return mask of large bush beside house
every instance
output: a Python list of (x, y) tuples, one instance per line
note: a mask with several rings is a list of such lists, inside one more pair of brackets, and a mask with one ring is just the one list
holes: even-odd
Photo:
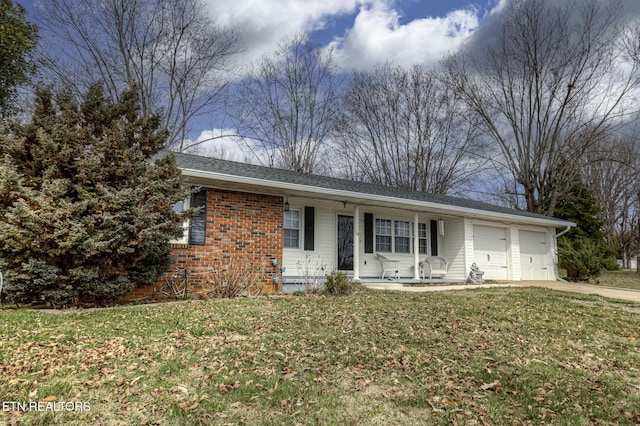
[(585, 237), (580, 237), (572, 239), (564, 238), (559, 239), (558, 249), (559, 261), (559, 266), (567, 270), (567, 277), (572, 281), (585, 281), (598, 276), (603, 269), (607, 269), (608, 264), (602, 254), (603, 252), (604, 244), (595, 244), (593, 240)]
[(68, 92), (56, 95), (43, 89), (38, 93), (36, 110), (30, 123), (23, 125), (14, 124), (0, 135), (0, 269), (6, 272), (5, 294), (10, 301), (23, 302), (44, 299), (63, 304), (84, 300), (103, 303), (126, 294), (136, 286), (154, 282), (169, 266), (170, 240), (181, 236), (184, 216), (173, 211), (172, 205), (187, 196), (179, 180), (180, 173), (172, 156), (155, 161), (151, 160), (164, 144), (168, 133), (160, 128), (158, 117), (142, 115), (138, 98), (135, 93), (125, 93), (117, 104), (107, 101), (98, 87), (93, 87), (79, 103)]
[(602, 220), (598, 217), (599, 211), (595, 199), (590, 189), (578, 181), (574, 186), (569, 194), (558, 202), (555, 213), (556, 217), (573, 221), (578, 225), (566, 234), (558, 239), (558, 250), (559, 266), (567, 270), (567, 277), (573, 281), (582, 281), (597, 277), (603, 269), (613, 269), (617, 268), (612, 259), (615, 258), (613, 249), (605, 243)]

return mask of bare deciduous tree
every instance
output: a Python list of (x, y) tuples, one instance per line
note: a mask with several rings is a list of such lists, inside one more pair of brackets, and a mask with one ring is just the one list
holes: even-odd
[(552, 215), (558, 199), (568, 192), (578, 176), (580, 160), (589, 148), (605, 138), (625, 112), (625, 103), (635, 84), (633, 77), (636, 65), (621, 66), (617, 48), (621, 12), (612, 4), (605, 8), (596, 0), (570, 1), (557, 7), (544, 0), (516, 0), (509, 5), (496, 42), (449, 58), (445, 62), (452, 88), (461, 95), (482, 123), (482, 131), (496, 144), (496, 155), (501, 154), (501, 162), (517, 184), (518, 195), (524, 199), (528, 211)]
[(80, 94), (95, 82), (103, 84), (110, 97), (115, 99), (126, 90), (136, 89), (140, 94), (145, 114), (160, 113), (170, 133), (169, 146), (181, 151), (187, 148), (184, 144), (191, 123), (197, 118), (215, 111), (222, 104), (222, 91), (227, 86), (233, 55), (238, 52), (238, 43), (234, 34), (215, 25), (200, 0), (54, 0), (44, 3), (40, 10), (41, 25), (50, 44), (45, 45), (44, 55), (48, 58), (51, 73), (49, 77), (77, 89)]
[(333, 130), (339, 106), (339, 80), (331, 51), (324, 51), (306, 41), (304, 34), (298, 34), (292, 38), (282, 41), (274, 55), (263, 57), (257, 66), (250, 70), (247, 78), (239, 85), (235, 102), (236, 110), (234, 115), (240, 135), (258, 142), (251, 145), (254, 154), (259, 161), (292, 170), (304, 172), (316, 172), (318, 156), (323, 145)]
[(629, 267), (629, 261), (636, 253), (638, 209), (639, 195), (637, 187), (640, 176), (640, 160), (637, 148), (631, 140), (605, 140), (587, 152), (580, 167), (583, 181), (592, 191), (600, 212), (600, 218), (604, 224), (605, 239), (609, 246), (617, 250), (622, 258), (624, 267)]
[(387, 64), (379, 66), (371, 72), (354, 72), (350, 87), (345, 95), (343, 116), (337, 138), (340, 148), (349, 164), (348, 177), (380, 184), (434, 193), (444, 194), (460, 188), (468, 177), (478, 169), (468, 154), (476, 135), (472, 127), (466, 122), (460, 99), (439, 80), (435, 73), (420, 65), (416, 65), (408, 69)]

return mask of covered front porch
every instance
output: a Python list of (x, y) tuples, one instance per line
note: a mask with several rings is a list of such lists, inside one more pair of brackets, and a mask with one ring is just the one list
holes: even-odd
[[(308, 277), (321, 277), (333, 271), (345, 272), (354, 282), (371, 283), (395, 282), (405, 285), (437, 284), (455, 282), (464, 282), (468, 275), (465, 259), (465, 219), (430, 209), (409, 209), (391, 205), (369, 205), (313, 199), (288, 197), (285, 206), (285, 235), (289, 235), (283, 250), (282, 289), (286, 292), (302, 290)], [(439, 257), (447, 263), (435, 271), (433, 257)], [(391, 265), (382, 266), (382, 257), (390, 261)]]
[[(361, 214), (359, 205), (353, 205), (353, 216), (338, 216), (338, 269), (346, 271), (352, 280), (359, 282), (370, 281), (371, 278), (362, 273), (361, 265), (367, 265), (367, 260), (375, 265), (380, 261), (381, 275), (381, 281), (396, 280), (405, 284), (438, 283), (438, 279), (424, 280), (425, 258), (429, 255), (438, 255), (438, 239), (444, 236), (444, 219), (430, 220), (433, 226), (429, 229), (417, 211), (404, 213), (405, 220), (399, 221), (409, 227), (403, 237), (398, 237), (397, 216), (388, 214), (388, 224), (395, 224), (394, 229), (389, 234), (389, 252), (393, 246), (393, 253), (379, 252), (379, 237), (377, 217), (370, 213)], [(386, 274), (383, 259), (395, 262), (395, 278), (389, 278)], [(406, 243), (405, 251), (401, 254), (397, 243), (398, 239), (403, 239)], [(383, 258), (372, 259), (373, 254), (384, 254)], [(405, 270), (398, 271), (400, 263), (404, 265)], [(407, 220), (407, 214), (411, 214), (411, 221)], [(441, 277), (446, 283), (452, 280)], [(421, 247), (421, 240), (425, 242)], [(374, 216), (376, 221), (374, 226)]]

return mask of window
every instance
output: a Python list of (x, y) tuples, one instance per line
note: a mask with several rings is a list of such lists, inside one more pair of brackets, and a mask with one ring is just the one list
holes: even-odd
[(392, 252), (392, 224), (391, 220), (383, 219), (376, 219), (375, 223), (376, 231), (376, 252)]
[(186, 219), (183, 224), (183, 237), (174, 239), (169, 242), (174, 243), (196, 245), (204, 245), (206, 241), (206, 228), (207, 206), (207, 188), (201, 188), (197, 191), (192, 193), (190, 197), (184, 200), (178, 201), (172, 205), (173, 212), (179, 214), (191, 208), (197, 209), (197, 215), (190, 219)]
[(419, 251), (420, 254), (427, 254), (428, 240), (428, 231), (427, 224), (425, 223), (419, 223), (418, 226)]
[[(183, 235), (181, 238), (173, 239), (169, 242), (173, 243), (184, 244), (188, 243), (189, 225), (189, 221), (187, 218), (183, 223)], [(175, 213), (179, 214), (183, 212), (189, 208), (189, 199), (181, 200), (173, 204), (172, 208)]]
[(300, 230), (300, 212), (295, 210), (284, 211), (284, 248), (299, 248)]
[(411, 253), (410, 246), (411, 239), (410, 228), (410, 223), (406, 221), (395, 221), (395, 253)]

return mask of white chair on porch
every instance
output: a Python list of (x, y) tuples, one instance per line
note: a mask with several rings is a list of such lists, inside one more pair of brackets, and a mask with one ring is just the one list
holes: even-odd
[(400, 261), (390, 259), (380, 254), (375, 254), (380, 262), (382, 270), (380, 278), (383, 279), (387, 272), (394, 272), (394, 278), (398, 278), (399, 269), (399, 265)]
[(434, 275), (440, 278), (444, 278), (448, 271), (448, 262), (445, 258), (438, 256), (428, 256), (421, 264), (425, 267), (421, 267), (421, 271), (422, 279), (426, 278), (425, 277), (425, 269), (428, 269), (429, 280), (430, 278), (431, 280)]

